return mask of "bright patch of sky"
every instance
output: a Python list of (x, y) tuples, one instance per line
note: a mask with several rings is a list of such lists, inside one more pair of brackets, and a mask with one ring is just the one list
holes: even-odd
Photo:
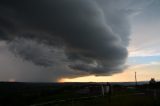
[(138, 56), (134, 57), (129, 57), (127, 61), (128, 65), (132, 65), (141, 64), (147, 64), (155, 62), (160, 62), (160, 56)]
[(160, 1), (158, 0), (154, 0), (151, 4), (144, 9), (137, 15), (133, 18), (131, 23), (132, 27), (132, 29), (130, 45), (128, 48), (129, 52), (129, 56), (145, 56), (160, 55), (160, 46), (159, 48), (160, 42), (160, 29), (159, 31), (160, 25), (160, 12), (159, 14), (160, 6)]

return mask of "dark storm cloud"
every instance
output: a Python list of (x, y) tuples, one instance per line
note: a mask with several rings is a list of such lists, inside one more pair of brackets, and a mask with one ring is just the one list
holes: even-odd
[[(125, 62), (128, 53), (126, 48), (128, 44), (129, 40), (130, 29), (129, 20), (129, 15), (133, 12), (128, 7), (122, 6), (123, 3), (115, 1), (109, 0), (4, 0), (0, 2), (0, 38), (7, 40), (11, 50), (17, 55), (21, 56), (23, 59), (31, 61), (36, 64), (48, 67), (52, 66), (57, 67), (53, 64), (57, 64), (61, 66), (67, 66), (69, 71), (70, 70), (78, 74), (82, 73), (98, 75), (106, 75), (115, 73), (119, 72), (125, 68)], [(122, 1), (125, 3), (127, 1)]]

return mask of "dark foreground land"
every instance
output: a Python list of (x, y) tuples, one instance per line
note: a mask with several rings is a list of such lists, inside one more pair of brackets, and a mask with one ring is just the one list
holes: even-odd
[(111, 84), (112, 86), (112, 92), (110, 93), (106, 93), (103, 96), (100, 88), (101, 88), (102, 83), (29, 83), (5, 82), (1, 82), (0, 85), (0, 106), (160, 106), (160, 84), (159, 82), (154, 84), (154, 85), (145, 84), (139, 85), (135, 87), (134, 85), (130, 84), (125, 84), (121, 83)]

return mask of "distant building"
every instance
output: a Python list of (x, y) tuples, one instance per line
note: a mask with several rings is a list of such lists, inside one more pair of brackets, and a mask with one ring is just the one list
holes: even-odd
[(99, 85), (90, 85), (89, 88), (89, 93), (94, 95), (94, 94), (98, 95), (96, 94), (101, 94), (102, 90), (101, 86)]
[(102, 84), (92, 85), (89, 87), (90, 91), (90, 94), (102, 94), (103, 95), (112, 93), (111, 92), (111, 84), (109, 83), (105, 83), (107, 84)]
[(111, 88), (111, 84), (109, 83), (105, 83), (101, 84), (99, 83), (95, 83), (93, 84), (89, 84), (85, 86), (78, 90), (78, 93), (84, 94), (97, 95), (103, 95), (104, 96), (106, 94), (111, 94), (112, 90)]

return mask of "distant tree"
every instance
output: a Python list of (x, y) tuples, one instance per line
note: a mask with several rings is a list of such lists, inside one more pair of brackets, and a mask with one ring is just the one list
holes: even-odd
[(151, 80), (149, 82), (150, 85), (152, 85), (156, 83), (155, 79), (153, 78), (151, 78)]

